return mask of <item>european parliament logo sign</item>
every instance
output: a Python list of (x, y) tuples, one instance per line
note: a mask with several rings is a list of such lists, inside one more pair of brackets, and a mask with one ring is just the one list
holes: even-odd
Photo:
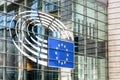
[[(54, 39), (50, 38), (48, 39), (44, 38), (42, 34), (44, 31), (42, 32), (42, 28), (44, 30), (44, 28), (49, 30), (53, 32), (54, 33), (55, 31), (54, 37), (62, 38), (62, 39), (66, 40), (73, 41), (73, 33), (67, 29), (67, 27), (60, 21), (56, 18), (46, 13), (35, 11), (24, 11), (15, 15), (11, 20), (10, 25), (8, 29), (9, 29), (10, 36), (13, 43), (19, 51), (19, 54), (21, 54), (29, 59), (34, 62), (41, 65), (46, 66), (63, 67), (70, 68), (74, 68), (74, 46), (72, 42), (70, 42), (59, 40)], [(17, 20), (15, 24), (14, 27), (12, 26), (14, 22), (17, 18)]]
[(67, 68), (74, 68), (74, 44), (71, 42), (59, 40), (57, 39), (49, 38), (48, 41), (48, 49), (49, 47), (48, 54), (48, 66), (56, 67)]

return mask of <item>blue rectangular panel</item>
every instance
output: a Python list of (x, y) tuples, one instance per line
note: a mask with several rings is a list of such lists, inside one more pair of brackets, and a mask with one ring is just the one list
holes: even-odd
[(74, 52), (74, 43), (72, 42), (65, 41), (51, 38), (49, 38), (48, 41), (49, 45), (48, 43), (49, 48), (55, 49), (59, 48), (61, 50), (65, 50), (66, 51), (67, 50), (73, 52)]
[(48, 66), (56, 67), (69, 68), (74, 68), (74, 43), (66, 41), (56, 39), (50, 38), (48, 40), (48, 49), (49, 47), (48, 52)]

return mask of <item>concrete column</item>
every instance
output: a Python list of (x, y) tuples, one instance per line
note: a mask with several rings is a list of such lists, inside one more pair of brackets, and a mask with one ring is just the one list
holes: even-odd
[(108, 0), (108, 55), (109, 69), (109, 80), (120, 80), (120, 0)]

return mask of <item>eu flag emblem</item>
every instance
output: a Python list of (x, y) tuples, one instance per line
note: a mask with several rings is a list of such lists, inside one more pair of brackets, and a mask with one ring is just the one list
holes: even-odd
[(49, 47), (48, 52), (48, 66), (56, 67), (67, 68), (74, 68), (74, 44), (75, 43), (66, 41), (50, 38), (48, 40), (48, 49)]

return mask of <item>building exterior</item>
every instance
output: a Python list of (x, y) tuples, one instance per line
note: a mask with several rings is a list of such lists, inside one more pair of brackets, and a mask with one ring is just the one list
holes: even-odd
[(120, 43), (119, 44), (120, 35), (119, 37), (120, 32), (119, 25), (120, 25), (119, 18), (120, 20), (119, 16), (120, 12), (120, 8), (119, 6), (120, 0), (109, 0), (108, 3), (108, 45), (109, 59), (109, 80), (119, 80), (120, 78), (120, 57), (119, 59), (120, 55), (119, 57)]
[[(108, 38), (107, 33), (108, 35), (107, 29), (108, 31), (107, 18), (107, 1), (105, 0), (0, 0), (0, 80), (108, 80), (108, 55), (107, 49), (108, 45)], [(60, 68), (45, 66), (45, 64), (38, 61), (46, 61), (50, 60), (39, 56), (35, 57), (35, 52), (39, 53), (36, 55), (48, 55), (48, 49), (49, 49), (48, 45), (46, 41), (48, 41), (48, 37), (50, 37), (67, 41), (71, 41), (74, 42), (74, 50), (75, 48), (74, 57), (75, 58), (74, 65), (75, 65), (74, 69)], [(66, 26), (65, 31), (66, 33), (66, 31), (70, 32), (72, 37), (68, 40), (63, 34), (62, 29), (58, 29), (58, 27), (52, 31), (49, 26), (55, 26), (51, 24), (56, 22), (54, 22), (57, 18), (60, 21)], [(51, 19), (51, 23), (49, 23), (49, 18), (51, 17), (47, 15), (51, 15), (53, 18), (54, 16), (53, 22)], [(41, 50), (37, 50), (33, 49), (34, 44), (35, 46), (36, 46)], [(36, 34), (41, 40), (42, 38), (42, 42), (35, 38)], [(43, 27), (47, 25), (48, 24), (44, 22), (47, 21), (50, 25), (47, 27)], [(35, 39), (39, 43), (35, 44)], [(35, 16), (36, 14), (40, 14), (40, 16)], [(56, 23), (57, 27), (60, 25)], [(38, 18), (40, 20), (37, 22)], [(23, 54), (24, 52), (28, 54)], [(42, 12), (41, 14), (38, 12)], [(28, 44), (27, 40), (29, 40)], [(39, 46), (40, 42), (41, 46)], [(23, 25), (24, 29), (22, 27)], [(18, 45), (18, 47), (15, 46)], [(113, 80), (112, 77), (111, 80)], [(28, 11), (29, 13), (26, 12)], [(48, 18), (45, 17), (47, 16)], [(110, 30), (110, 25), (109, 28)], [(110, 40), (110, 35), (109, 38)], [(31, 60), (34, 59), (33, 61)]]

